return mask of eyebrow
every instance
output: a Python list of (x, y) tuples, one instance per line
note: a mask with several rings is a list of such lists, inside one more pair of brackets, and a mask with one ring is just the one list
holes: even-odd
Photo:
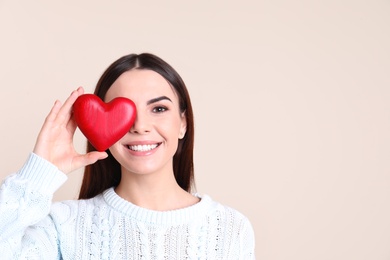
[(167, 100), (171, 102), (173, 101), (169, 98), (165, 96), (159, 96), (161, 97), (154, 98), (148, 101), (147, 100), (147, 105), (148, 105), (158, 102), (162, 100)]

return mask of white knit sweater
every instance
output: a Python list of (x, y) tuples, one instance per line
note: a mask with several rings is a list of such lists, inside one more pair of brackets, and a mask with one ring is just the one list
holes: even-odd
[(245, 260), (254, 259), (254, 232), (247, 218), (235, 210), (215, 202), (207, 195), (202, 196), (199, 203), (183, 209), (162, 212), (149, 210), (136, 206), (118, 196), (112, 187), (93, 199), (67, 201), (51, 204), (53, 194), (67, 177), (53, 165), (32, 153), (22, 169), (5, 180), (0, 189), (0, 259), (156, 259), (224, 259), (241, 259)]

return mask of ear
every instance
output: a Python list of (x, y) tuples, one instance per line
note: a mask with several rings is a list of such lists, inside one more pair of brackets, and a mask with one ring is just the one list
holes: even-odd
[(187, 126), (186, 117), (186, 113), (185, 111), (181, 113), (181, 124), (179, 134), (179, 139), (185, 138), (184, 137), (186, 133)]

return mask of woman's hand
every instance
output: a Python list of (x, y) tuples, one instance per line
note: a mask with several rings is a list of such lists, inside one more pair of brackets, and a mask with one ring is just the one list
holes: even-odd
[(73, 143), (73, 137), (77, 126), (72, 115), (72, 107), (77, 98), (85, 92), (81, 86), (78, 90), (73, 91), (64, 104), (57, 100), (45, 120), (37, 139), (33, 152), (47, 160), (59, 168), (63, 172), (67, 174), (77, 169), (93, 163), (108, 156), (106, 152), (92, 152), (85, 154), (80, 154), (75, 151)]

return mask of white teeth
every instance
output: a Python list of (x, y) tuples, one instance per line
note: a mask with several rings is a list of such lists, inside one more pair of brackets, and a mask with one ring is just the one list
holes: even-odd
[(149, 151), (156, 148), (159, 145), (155, 144), (152, 144), (154, 145), (136, 145), (128, 146), (129, 149), (135, 151), (141, 151), (139, 152)]

